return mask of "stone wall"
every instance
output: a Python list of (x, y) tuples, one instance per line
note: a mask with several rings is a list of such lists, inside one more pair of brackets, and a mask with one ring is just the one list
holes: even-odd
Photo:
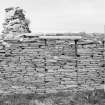
[(94, 86), (98, 84), (101, 85), (99, 84), (104, 84), (104, 78), (105, 80), (104, 73), (104, 68), (105, 70), (104, 63), (105, 63), (104, 58), (103, 51), (104, 51), (103, 47), (104, 47), (102, 43), (92, 43), (90, 44), (82, 45), (78, 45), (78, 56), (79, 54), (78, 61), (78, 69), (79, 73), (78, 73), (79, 75), (78, 80), (79, 78), (78, 82), (79, 80), (80, 84), (85, 84), (89, 86)]
[(99, 40), (89, 42), (90, 39), (83, 36), (82, 35), (82, 39), (77, 42), (78, 46), (77, 47), (77, 54), (75, 54), (75, 43), (73, 40), (65, 39), (41, 39), (37, 37), (26, 36), (22, 41), (16, 40), (4, 40), (10, 45), (9, 47), (5, 47), (1, 42), (0, 47), (0, 92), (3, 93), (28, 93), (32, 92), (43, 93), (47, 92), (48, 93), (52, 93), (60, 91), (74, 89), (78, 87), (83, 89), (89, 87), (94, 87), (101, 84), (104, 84), (104, 78), (105, 80), (104, 71), (105, 67), (104, 63), (105, 63), (104, 59), (105, 53), (104, 47), (105, 45), (103, 45), (102, 40), (98, 39)]

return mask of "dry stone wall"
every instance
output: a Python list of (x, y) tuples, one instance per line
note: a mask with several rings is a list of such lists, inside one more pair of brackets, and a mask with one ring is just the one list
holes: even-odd
[(93, 86), (97, 85), (104, 84), (104, 80), (105, 78), (104, 73), (105, 75), (104, 70), (105, 69), (104, 66), (105, 61), (104, 63), (103, 49), (104, 51), (103, 46), (103, 44), (101, 43), (90, 43), (92, 44), (82, 45), (78, 45), (78, 56), (79, 54), (78, 61), (78, 72), (79, 76), (78, 79), (80, 80), (78, 80), (80, 84), (85, 84), (89, 86)]
[(93, 87), (102, 84), (104, 84), (105, 74), (104, 76), (105, 62), (104, 58), (105, 54), (104, 51), (104, 46), (102, 42), (103, 41), (97, 41), (93, 43), (86, 43), (87, 38), (84, 40), (83, 38), (77, 42), (78, 46), (77, 47), (77, 56), (75, 53), (75, 43), (73, 40), (65, 39), (42, 39), (35, 37), (31, 37), (27, 36), (29, 37), (25, 37), (23, 41), (15, 40), (4, 40), (11, 46), (9, 47), (5, 47), (1, 42), (0, 45), (0, 92), (3, 93), (26, 93), (30, 92), (45, 93), (45, 92), (50, 93), (67, 90), (74, 89), (78, 87), (81, 88), (89, 87)]

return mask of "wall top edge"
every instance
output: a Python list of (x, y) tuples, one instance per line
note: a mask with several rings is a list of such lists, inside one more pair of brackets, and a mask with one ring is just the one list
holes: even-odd
[(17, 42), (22, 41), (20, 42), (24, 41), (22, 42), (27, 41), (33, 41), (39, 39), (44, 39), (51, 40), (49, 39), (54, 40), (59, 39), (64, 40), (62, 39), (66, 40), (67, 39), (72, 40), (76, 40), (87, 41), (85, 42), (90, 41), (105, 41), (105, 38), (103, 34), (101, 35), (95, 35), (97, 34), (93, 35), (95, 34), (89, 35), (91, 34), (87, 35), (89, 34), (40, 34), (28, 33), (24, 33), (22, 34), (18, 34), (17, 36), (9, 37), (9, 36), (2, 38), (0, 38), (0, 43), (4, 42), (3, 41), (11, 42), (15, 42), (19, 41)]

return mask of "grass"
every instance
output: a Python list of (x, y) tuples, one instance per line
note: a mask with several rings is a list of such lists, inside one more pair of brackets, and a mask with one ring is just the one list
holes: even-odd
[(100, 89), (99, 91), (99, 89), (95, 91), (86, 91), (70, 92), (61, 92), (54, 94), (43, 94), (45, 95), (37, 94), (22, 94), (6, 95), (0, 95), (0, 105), (105, 105), (105, 94), (104, 90)]

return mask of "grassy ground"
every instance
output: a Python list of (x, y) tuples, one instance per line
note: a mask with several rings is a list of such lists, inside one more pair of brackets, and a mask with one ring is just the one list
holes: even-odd
[(6, 95), (1, 95), (0, 98), (0, 105), (105, 105), (105, 94), (104, 90), (98, 90), (94, 91), (87, 91), (71, 92), (60, 92), (56, 94), (46, 94), (42, 95), (34, 94), (22, 94)]

